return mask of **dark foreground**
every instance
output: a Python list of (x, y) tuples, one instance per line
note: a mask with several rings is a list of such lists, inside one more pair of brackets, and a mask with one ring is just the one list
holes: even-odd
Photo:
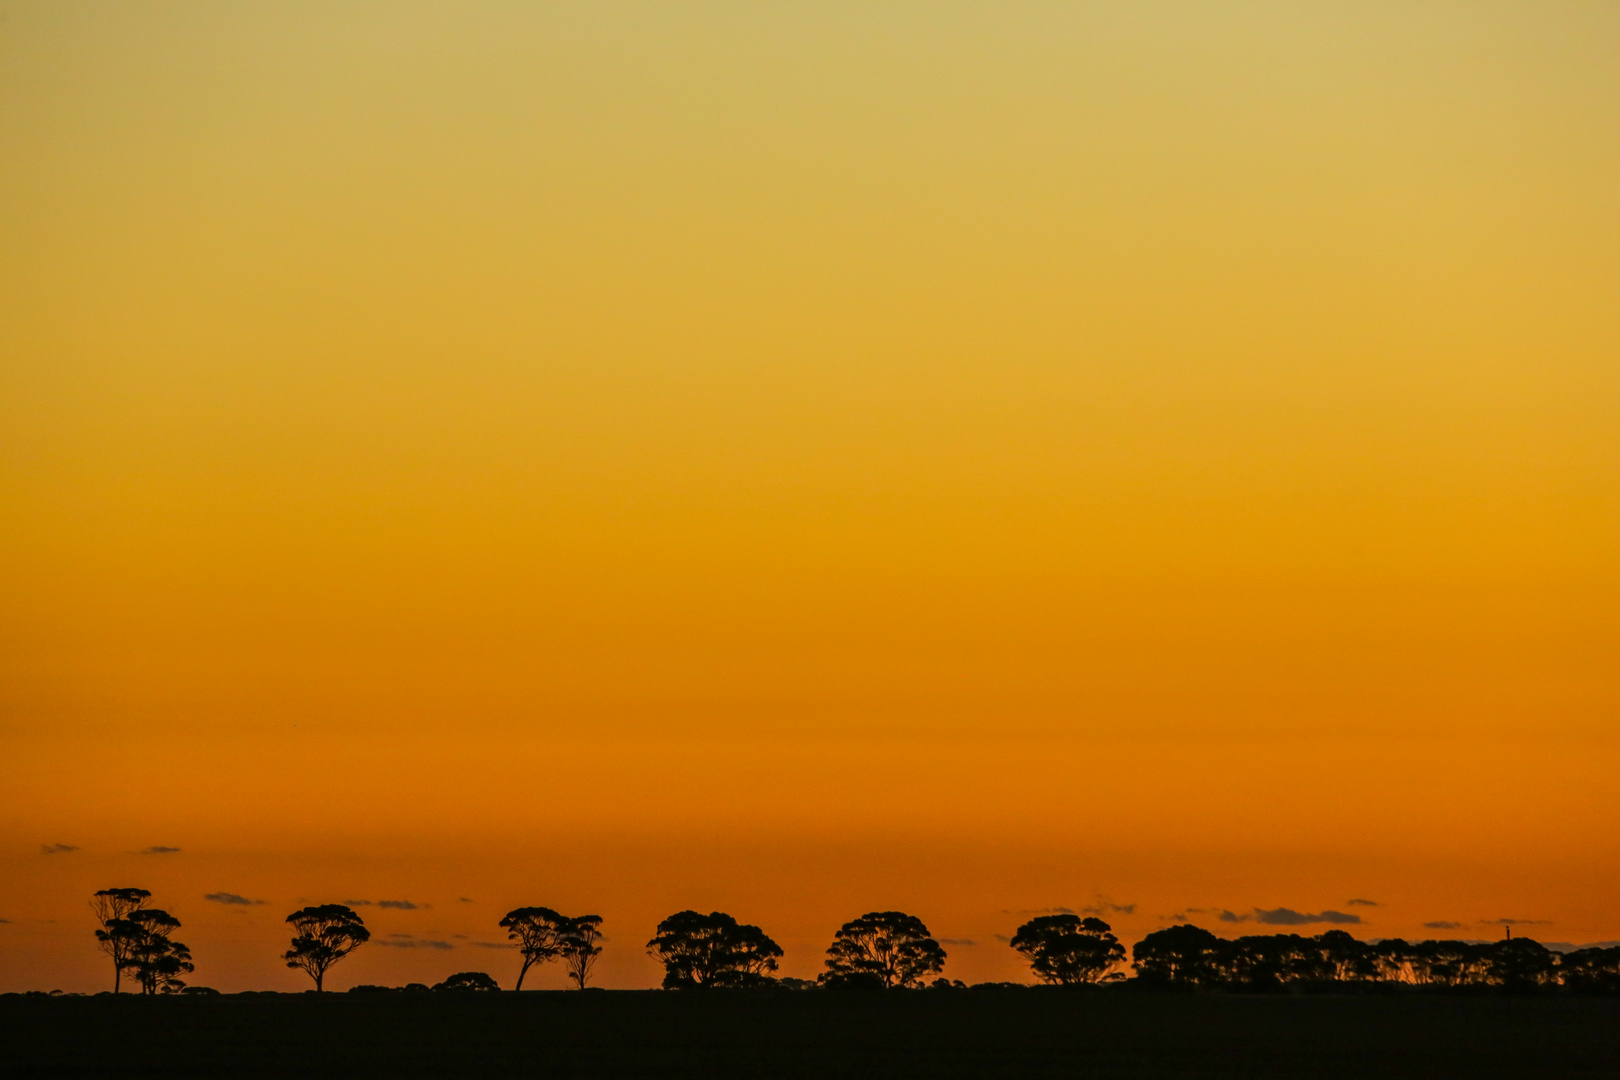
[(0, 997), (0, 1071), (9, 1076), (329, 1076), (730, 1077), (1199, 1077), (1376, 1078), (1620, 1077), (1620, 999), (1401, 996), (1262, 997), (994, 991), (890, 993), (592, 992), (581, 993), (253, 995), (148, 999)]

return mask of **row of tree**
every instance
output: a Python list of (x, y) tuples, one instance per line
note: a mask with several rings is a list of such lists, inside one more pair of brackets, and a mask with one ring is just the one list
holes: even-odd
[[(1490, 943), (1455, 941), (1361, 941), (1339, 929), (1313, 937), (1285, 933), (1226, 939), (1185, 923), (1149, 934), (1131, 949), (1136, 984), (1148, 987), (1266, 991), (1395, 984), (1452, 988), (1491, 987), (1520, 991), (1563, 987), (1581, 992), (1620, 993), (1620, 947), (1584, 949), (1560, 955), (1525, 937)], [(814, 983), (774, 977), (784, 950), (758, 926), (740, 923), (727, 913), (685, 910), (662, 920), (646, 949), (665, 969), (664, 988), (744, 988), (772, 984), (879, 989), (942, 985), (946, 952), (918, 917), (900, 911), (870, 912), (841, 926), (827, 952), (824, 971)], [(100, 890), (91, 900), (98, 919), (97, 942), (114, 961), (116, 994), (127, 971), (148, 995), (184, 991), (182, 975), (194, 970), (188, 948), (171, 937), (181, 924), (166, 912), (147, 906), (151, 894), (139, 888)], [(1104, 920), (1070, 914), (1040, 915), (1022, 925), (1009, 941), (1042, 983), (1074, 986), (1124, 981), (1125, 949)], [(584, 990), (601, 948), (600, 916), (567, 916), (547, 907), (520, 907), (499, 920), (519, 955), (517, 990), (534, 966), (561, 961), (573, 985)], [(289, 967), (307, 972), (321, 992), (328, 969), (371, 938), (359, 914), (342, 904), (306, 907), (286, 917), (295, 934), (283, 958)], [(488, 975), (468, 971), (438, 986), (443, 989), (498, 989)]]

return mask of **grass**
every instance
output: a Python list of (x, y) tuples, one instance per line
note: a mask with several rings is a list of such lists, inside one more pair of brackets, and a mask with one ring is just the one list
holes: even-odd
[(1377, 1078), (1615, 1077), (1620, 1074), (1620, 999), (1419, 996), (1262, 997), (984, 990), (904, 993), (752, 992), (588, 992), (584, 993), (244, 995), (156, 999), (0, 997), (0, 1070), (11, 1076), (165, 1075), (296, 1076), (760, 1077)]

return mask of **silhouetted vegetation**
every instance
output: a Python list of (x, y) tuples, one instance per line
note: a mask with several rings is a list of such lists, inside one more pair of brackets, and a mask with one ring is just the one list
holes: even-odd
[(96, 891), (90, 902), (100, 926), (95, 933), (99, 948), (113, 960), (115, 972), (114, 993), (120, 992), (122, 972), (125, 968), (132, 940), (120, 925), (135, 911), (144, 907), (151, 894), (147, 890), (135, 888), (113, 888)]
[(488, 992), (501, 990), (498, 983), (486, 972), (462, 972), (450, 976), (442, 982), (432, 987), (433, 991), (464, 992)]
[(324, 989), (324, 975), (330, 967), (369, 939), (370, 935), (360, 916), (349, 907), (337, 903), (303, 908), (287, 917), (286, 922), (292, 924), (297, 932), (283, 958), (289, 968), (304, 970), (315, 981), (317, 993)]
[(870, 912), (843, 925), (829, 948), (823, 982), (834, 988), (912, 987), (943, 970), (946, 953), (918, 917), (899, 912)]
[(126, 955), (124, 966), (138, 980), (144, 994), (177, 993), (186, 987), (180, 976), (194, 971), (189, 948), (170, 936), (182, 925), (178, 919), (159, 909), (141, 908), (130, 913), (127, 919), (114, 921), (112, 933), (122, 939)]
[(544, 907), (523, 907), (509, 912), (499, 921), (499, 926), (508, 931), (508, 938), (516, 943), (520, 956), (520, 970), (514, 990), (521, 990), (525, 976), (532, 966), (549, 962), (561, 956), (561, 933), (570, 920), (554, 910)]
[(1094, 917), (1082, 918), (1073, 914), (1057, 914), (1037, 917), (1021, 925), (1009, 944), (1030, 962), (1033, 973), (1042, 981), (1066, 986), (1094, 983), (1102, 979), (1125, 958), (1125, 951), (1106, 922)]
[(561, 953), (568, 976), (580, 990), (585, 989), (591, 971), (602, 950), (596, 943), (600, 938), (601, 916), (587, 915), (569, 919), (567, 927), (561, 938)]
[(658, 925), (656, 935), (647, 944), (649, 954), (665, 966), (664, 989), (759, 986), (769, 980), (768, 972), (775, 971), (783, 950), (757, 926), (742, 924), (726, 913), (715, 912), (705, 915), (689, 909), (670, 916)]
[(1578, 950), (1562, 958), (1533, 940), (1521, 938), (1492, 942), (1433, 940), (1411, 943), (1397, 938), (1365, 943), (1338, 929), (1313, 937), (1294, 934), (1256, 935), (1224, 940), (1196, 926), (1179, 925), (1150, 934), (1133, 948), (1138, 983), (1178, 989), (1220, 989), (1260, 992), (1284, 990), (1340, 990), (1381, 985), (1460, 990), (1496, 989), (1514, 993), (1546, 992), (1562, 986), (1587, 992), (1606, 992), (1605, 988), (1620, 988), (1620, 947)]

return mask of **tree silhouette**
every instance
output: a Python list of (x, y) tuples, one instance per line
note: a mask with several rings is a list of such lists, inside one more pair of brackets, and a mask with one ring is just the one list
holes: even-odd
[(174, 993), (183, 989), (186, 984), (178, 977), (194, 970), (189, 949), (182, 943), (172, 940), (171, 935), (182, 925), (178, 919), (159, 909), (141, 908), (130, 912), (128, 919), (113, 921), (111, 933), (122, 941), (126, 954), (124, 965), (140, 983), (143, 994)]
[(911, 987), (942, 970), (947, 955), (919, 918), (904, 912), (871, 912), (843, 925), (829, 948), (824, 981), (830, 986), (880, 985), (884, 987)]
[(600, 916), (586, 915), (567, 920), (567, 926), (559, 938), (559, 946), (567, 974), (581, 991), (585, 989), (589, 975), (602, 948), (596, 943), (601, 937), (599, 927), (603, 920)]
[(445, 980), (431, 988), (436, 991), (465, 992), (488, 992), (501, 990), (497, 982), (485, 972), (462, 972), (450, 976)]
[(127, 919), (131, 913), (143, 907), (151, 894), (147, 890), (135, 888), (100, 889), (89, 902), (101, 926), (95, 933), (99, 948), (111, 958), (115, 967), (115, 979), (114, 994), (120, 992), (122, 971), (128, 958), (128, 936), (113, 933), (113, 924)]
[(359, 915), (347, 906), (335, 904), (306, 907), (288, 916), (286, 921), (294, 926), (296, 933), (290, 948), (283, 956), (289, 968), (302, 969), (314, 979), (317, 992), (323, 991), (324, 974), (332, 965), (368, 940), (370, 935)]
[(1147, 983), (1179, 987), (1193, 987), (1209, 985), (1219, 981), (1218, 959), (1222, 943), (1213, 933), (1190, 924), (1181, 924), (1150, 933), (1133, 947), (1133, 962), (1139, 978)]
[(1012, 948), (1028, 960), (1036, 977), (1045, 982), (1068, 986), (1096, 983), (1125, 957), (1125, 951), (1106, 922), (1094, 917), (1082, 918), (1073, 914), (1058, 914), (1037, 917), (1020, 926), (1010, 943)]
[(656, 935), (647, 945), (649, 954), (666, 966), (663, 988), (703, 988), (752, 986), (768, 981), (767, 971), (775, 971), (782, 949), (757, 926), (740, 924), (730, 915), (718, 912), (705, 915), (689, 909), (668, 917), (658, 925)]
[(516, 942), (520, 953), (521, 965), (515, 989), (521, 990), (524, 978), (531, 966), (550, 962), (562, 955), (562, 935), (572, 920), (547, 907), (526, 907), (512, 910), (498, 924), (507, 930), (509, 939)]
[(1562, 983), (1568, 989), (1583, 993), (1620, 994), (1620, 946), (1608, 947), (1587, 947), (1566, 954), (1559, 959), (1559, 971)]

